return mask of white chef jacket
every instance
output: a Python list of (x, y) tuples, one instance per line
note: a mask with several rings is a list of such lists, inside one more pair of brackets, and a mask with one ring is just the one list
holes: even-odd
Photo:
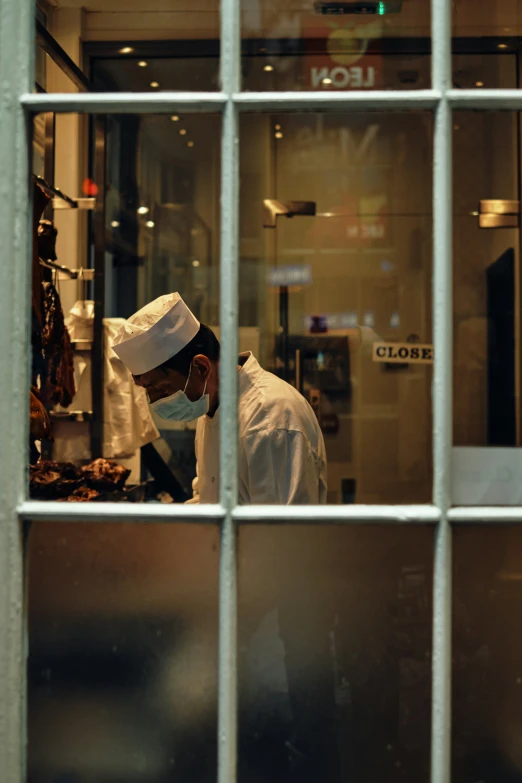
[[(310, 405), (297, 390), (273, 374), (263, 370), (251, 352), (240, 354), (238, 417), (239, 415), (239, 503), (244, 504), (326, 504), (327, 485), (326, 480), (326, 455), (323, 437), (316, 417)], [(197, 476), (193, 484), (194, 496), (188, 503), (219, 503), (219, 408), (213, 418), (204, 415), (197, 422), (195, 446), (197, 465)]]
[[(125, 320), (120, 318), (104, 318), (104, 412), (103, 454), (105, 458), (122, 459), (131, 456), (143, 446), (161, 437), (150, 413), (145, 389), (135, 385), (131, 374), (112, 348), (115, 337)], [(94, 302), (90, 300), (76, 302), (65, 321), (71, 340), (93, 340), (94, 318)], [(85, 410), (92, 409), (91, 376), (91, 358), (89, 354), (75, 353), (74, 360), (76, 389), (75, 404)], [(88, 459), (89, 442), (85, 438), (81, 445), (78, 437), (70, 438), (60, 444), (60, 452), (63, 459), (77, 458), (81, 448)]]

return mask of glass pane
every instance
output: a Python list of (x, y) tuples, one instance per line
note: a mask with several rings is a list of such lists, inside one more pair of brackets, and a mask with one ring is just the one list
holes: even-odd
[(522, 531), (520, 527), (490, 527), (454, 528), (453, 566), (453, 761), (452, 780), (465, 782), (494, 780), (500, 783), (519, 780), (522, 775), (522, 760), (519, 741), (522, 712), (521, 688), (522, 684), (521, 658), (522, 654), (522, 640), (518, 618), (522, 602), (522, 575), (521, 571)]
[(430, 87), (430, 0), (395, 0), (355, 2), (351, 0), (318, 0), (314, 2), (297, 2), (285, 7), (276, 0), (242, 0), (243, 76), (243, 89), (248, 90), (314, 90), (329, 91), (359, 89), (424, 89)]
[(31, 528), (29, 545), (28, 783), (135, 781), (141, 783), (165, 783), (174, 779), (181, 781), (215, 781), (216, 769), (218, 558), (218, 530), (210, 526), (75, 525), (39, 524)]
[(518, 500), (518, 479), (510, 474), (520, 460), (520, 427), (520, 277), (519, 158), (518, 115), (514, 113), (458, 113), (454, 115), (454, 374), (454, 496), (457, 503), (510, 503)]
[(454, 85), (458, 88), (516, 88), (519, 84), (519, 79), (517, 57), (519, 49), (519, 37), (522, 27), (522, 5), (519, 0), (456, 0), (452, 3), (453, 19), (453, 51)]
[[(252, 439), (254, 427), (249, 418), (251, 392), (240, 397), (240, 493), (242, 502), (287, 503), (392, 503), (429, 502), (431, 495), (431, 234), (432, 122), (429, 114), (320, 114), (243, 117), (241, 127), (241, 213), (240, 350), (254, 353), (262, 367), (298, 389), (315, 410), (315, 417), (289, 387), (264, 373), (267, 391), (263, 410), (270, 419), (269, 442), (274, 432), (306, 431), (316, 468), (320, 462), (324, 437), (328, 479), (328, 495), (321, 489), (310, 496), (298, 477), (305, 471), (306, 453), (299, 459), (295, 442), (275, 468), (257, 459), (279, 458), (273, 449), (263, 453), (263, 440)], [(268, 488), (266, 477), (272, 469), (271, 476), (286, 475), (285, 483)], [(254, 370), (246, 365), (240, 373), (240, 391)], [(279, 410), (276, 405), (283, 397), (290, 407)]]
[[(199, 90), (211, 91), (219, 88), (219, 0), (150, 0), (146, 4), (135, 0), (89, 0), (89, 2), (60, 2), (47, 19), (46, 26), (48, 31), (90, 80), (96, 90), (109, 91), (136, 91), (143, 92)], [(41, 84), (48, 92), (75, 91), (75, 86), (51, 59), (48, 45), (40, 43), (40, 51), (47, 50), (46, 84)]]
[(337, 783), (341, 781), (427, 781), (429, 777), (431, 692), (432, 586), (432, 530), (427, 528), (289, 527), (256, 526), (240, 530), (239, 674), (240, 719), (239, 750), (239, 780)]
[[(214, 328), (219, 322), (220, 180), (220, 119), (219, 115), (127, 115), (87, 118), (76, 115), (42, 116), (34, 124), (33, 171), (44, 179), (34, 180), (32, 340), (31, 443), (31, 497), (58, 500), (115, 500), (183, 502), (192, 497), (196, 470), (194, 445), (196, 421), (169, 421), (149, 409), (147, 398), (154, 403), (185, 388), (195, 401), (209, 393), (217, 401), (218, 355), (211, 354), (212, 377), (200, 381), (185, 364), (176, 377), (176, 388), (164, 387), (164, 372), (160, 371), (162, 386), (159, 398), (146, 377), (132, 380), (177, 355), (196, 335), (191, 330), (184, 343), (164, 341), (163, 353), (152, 360), (149, 348), (141, 351), (140, 368), (111, 350), (125, 326), (124, 321), (151, 302), (178, 292), (197, 321)], [(77, 210), (61, 197), (53, 197), (52, 184), (80, 206)], [(208, 354), (208, 345), (197, 343), (193, 355)]]

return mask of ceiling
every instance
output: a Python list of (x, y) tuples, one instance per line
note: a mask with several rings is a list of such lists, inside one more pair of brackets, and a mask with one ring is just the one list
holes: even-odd
[[(123, 40), (167, 40), (219, 37), (219, 0), (149, 0), (145, 3), (141, 0), (48, 0), (54, 7), (60, 9), (82, 9), (85, 13), (83, 18), (84, 40), (96, 41)], [(242, 30), (244, 38), (292, 38), (318, 36), (318, 30), (339, 27), (363, 27), (368, 24), (376, 25), (376, 17), (347, 16), (327, 18), (313, 13), (314, 0), (290, 0), (282, 6), (281, 0), (242, 0)], [(512, 36), (522, 34), (522, 0), (453, 0), (453, 14), (454, 34), (460, 36)], [(398, 36), (419, 37), (429, 36), (430, 12), (430, 0), (403, 0), (402, 12), (379, 17), (380, 37)]]

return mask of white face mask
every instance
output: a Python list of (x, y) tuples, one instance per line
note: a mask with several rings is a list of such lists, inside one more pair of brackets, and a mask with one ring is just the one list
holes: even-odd
[(207, 413), (209, 409), (209, 395), (205, 393), (207, 385), (206, 380), (202, 396), (197, 401), (190, 401), (185, 392), (190, 378), (190, 372), (184, 389), (151, 404), (151, 408), (160, 418), (173, 421), (188, 422), (193, 421)]

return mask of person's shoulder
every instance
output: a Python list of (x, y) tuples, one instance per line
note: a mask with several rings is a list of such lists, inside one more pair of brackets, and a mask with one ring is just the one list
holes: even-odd
[(244, 425), (250, 429), (258, 429), (265, 428), (270, 431), (279, 430), (291, 430), (312, 432), (319, 427), (316, 417), (309, 404), (301, 394), (287, 382), (266, 370), (262, 370), (243, 396), (241, 408)]

